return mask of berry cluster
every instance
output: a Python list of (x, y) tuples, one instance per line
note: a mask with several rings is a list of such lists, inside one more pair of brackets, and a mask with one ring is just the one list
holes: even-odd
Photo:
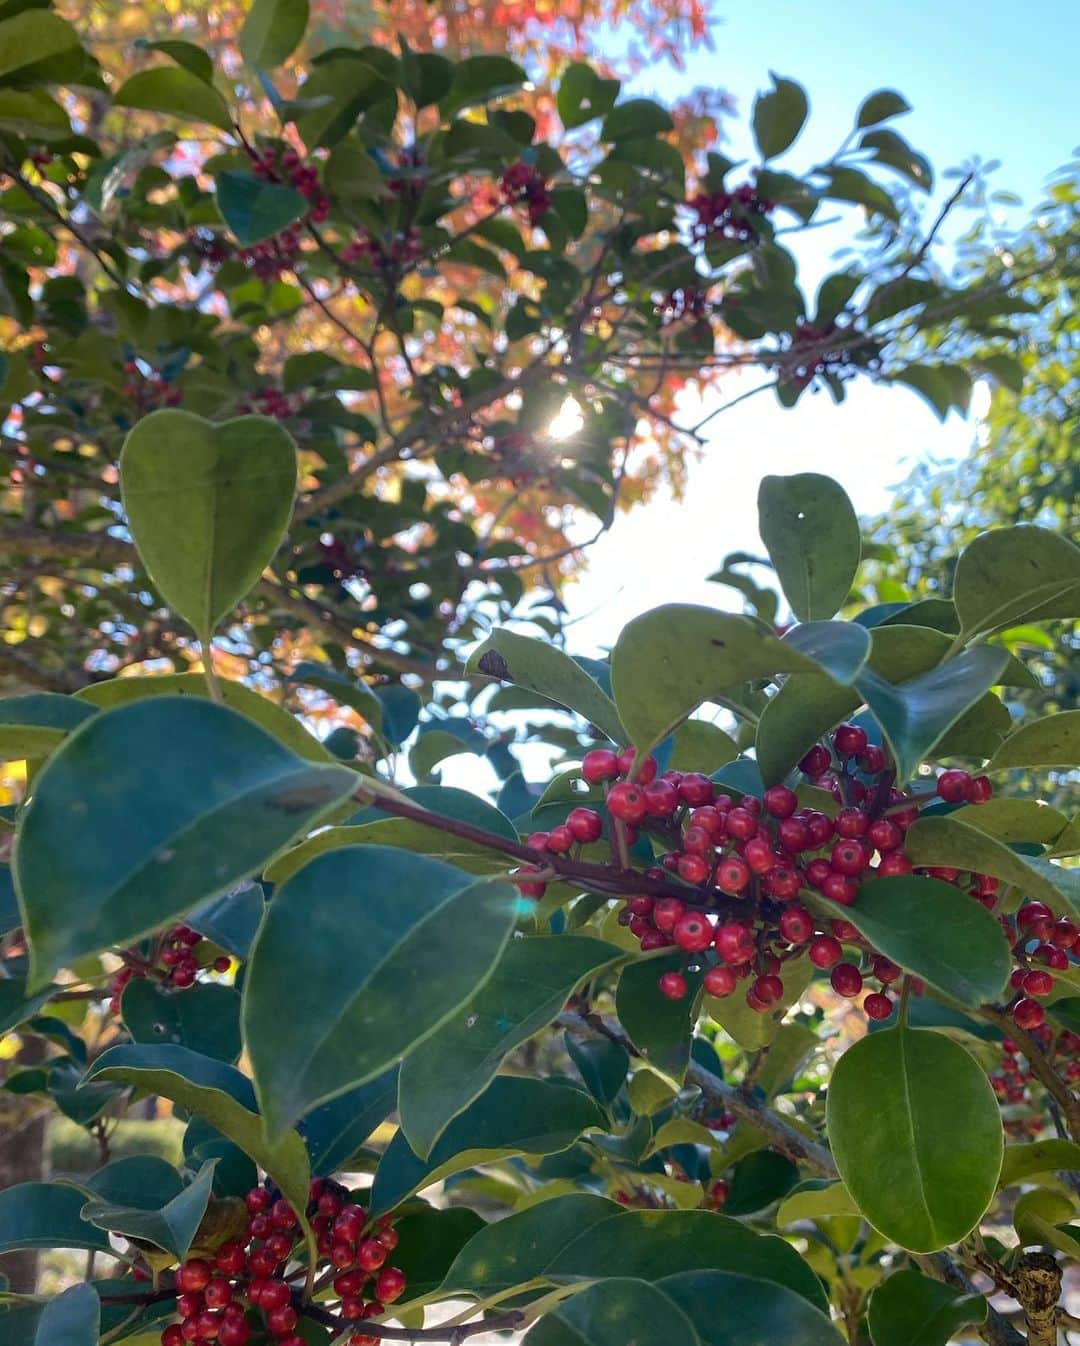
[(317, 224), (326, 220), (330, 210), (330, 199), (323, 190), (317, 167), (304, 162), (295, 150), (276, 146), (259, 153), (251, 150), (254, 175), (271, 183), (288, 183), (310, 203), (304, 216), (276, 235), (252, 246), (240, 250), (239, 255), (261, 280), (272, 280), (294, 268), (295, 258), (300, 251), (303, 227), (308, 223)]
[(115, 1014), (119, 1013), (122, 992), (129, 982), (136, 979), (153, 977), (177, 989), (186, 989), (195, 984), (199, 970), (209, 969), (219, 973), (227, 972), (232, 964), (228, 955), (219, 954), (204, 961), (198, 946), (205, 943), (207, 952), (213, 948), (200, 933), (184, 925), (177, 925), (167, 932), (151, 960), (137, 960), (132, 956), (109, 983), (110, 1011)]
[[(1002, 1120), (1006, 1133), (1016, 1140), (1038, 1135), (1046, 1128), (1047, 1122), (1041, 1099), (1037, 1100), (1032, 1088), (1034, 1077), (1018, 1043), (1007, 1036), (1002, 1043), (1002, 1061), (1000, 1069), (991, 1074), (990, 1082), (1000, 1102), (1008, 1108)], [(1074, 1085), (1080, 1078), (1080, 1035), (1066, 1029), (1055, 1035), (1049, 1025), (1043, 1024), (1031, 1030), (1031, 1036), (1047, 1061), (1061, 1076)]]
[(520, 160), (504, 170), (499, 180), (500, 189), (504, 200), (509, 204), (522, 203), (525, 207), (530, 223), (536, 225), (551, 206), (551, 199), (545, 177), (534, 167)]
[(388, 270), (414, 262), (423, 255), (424, 247), (417, 229), (411, 227), (397, 234), (384, 243), (363, 230), (359, 230), (351, 241), (345, 245), (340, 254), (342, 262), (348, 264), (360, 263), (374, 268)]
[[(178, 1322), (169, 1324), (161, 1334), (161, 1346), (245, 1346), (254, 1336), (264, 1341), (263, 1332), (279, 1346), (306, 1346), (305, 1338), (297, 1332), (299, 1293), (306, 1272), (302, 1262), (293, 1259), (302, 1237), (297, 1216), (290, 1204), (265, 1186), (257, 1186), (247, 1193), (248, 1222), (245, 1241), (231, 1240), (219, 1247), (212, 1260), (196, 1256), (182, 1263), (176, 1274)], [(344, 1325), (377, 1317), (406, 1290), (406, 1278), (400, 1270), (383, 1264), (398, 1242), (388, 1217), (372, 1222), (344, 1188), (326, 1179), (311, 1183), (307, 1214), (317, 1238), (320, 1256), (326, 1260), (325, 1273), (339, 1302), (337, 1312)], [(360, 1329), (346, 1338), (349, 1346), (378, 1346), (379, 1338)]]
[(287, 419), (298, 411), (304, 402), (302, 398), (289, 395), (277, 388), (268, 385), (255, 391), (250, 398), (244, 399), (238, 406), (238, 411), (242, 414), (258, 414), (281, 420)]
[(127, 379), (121, 390), (124, 397), (134, 402), (141, 415), (162, 407), (175, 407), (183, 401), (183, 390), (174, 384), (167, 382), (157, 370), (145, 375), (138, 362), (129, 359), (123, 366)]
[[(848, 339), (851, 333), (834, 322), (822, 327), (800, 322), (796, 327), (789, 348), (784, 357), (784, 375), (799, 389), (804, 389), (813, 383), (819, 376), (827, 374), (837, 377), (843, 377), (862, 369), (876, 370), (880, 367), (880, 349), (876, 343), (864, 340), (852, 344)], [(829, 344), (834, 337), (840, 343), (835, 346)]]
[(233, 248), (230, 242), (219, 233), (208, 229), (199, 228), (190, 232), (187, 240), (192, 251), (210, 267), (215, 268), (228, 261), (233, 254)]
[(710, 303), (706, 292), (694, 286), (684, 286), (666, 292), (658, 305), (658, 313), (663, 324), (669, 325), (686, 318), (698, 320), (708, 317), (710, 310)]
[(700, 193), (688, 200), (687, 205), (697, 218), (690, 228), (694, 238), (699, 241), (709, 238), (718, 238), (738, 242), (757, 243), (760, 233), (754, 222), (755, 217), (767, 216), (775, 207), (773, 202), (761, 197), (753, 186), (745, 184), (730, 192)]
[(1005, 916), (998, 917), (1012, 945), (1016, 965), (1011, 978), (1011, 987), (1015, 994), (1011, 1007), (1012, 1016), (1019, 1027), (1029, 1031), (1041, 1029), (1045, 1022), (1045, 1010), (1038, 1000), (1050, 995), (1056, 986), (1052, 971), (1065, 971), (1070, 965), (1068, 954), (1080, 941), (1080, 927), (1066, 918), (1056, 919), (1049, 907), (1037, 900), (1023, 903), (1013, 918)]

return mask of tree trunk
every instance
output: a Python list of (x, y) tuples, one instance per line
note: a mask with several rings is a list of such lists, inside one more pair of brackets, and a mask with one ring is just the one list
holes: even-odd
[[(40, 1097), (0, 1093), (0, 1190), (25, 1182), (42, 1180), (45, 1176), (45, 1138), (49, 1112)], [(31, 1293), (36, 1289), (38, 1256), (34, 1250), (21, 1250), (0, 1256), (0, 1273), (8, 1278), (11, 1290), (21, 1293)], [(27, 1038), (16, 1060), (17, 1065), (34, 1064), (43, 1057), (46, 1045), (40, 1037)]]

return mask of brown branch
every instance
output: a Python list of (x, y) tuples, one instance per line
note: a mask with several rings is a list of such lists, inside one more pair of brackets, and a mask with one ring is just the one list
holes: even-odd
[(873, 297), (873, 302), (877, 304), (900, 285), (924, 260), (946, 220), (974, 179), (975, 174), (972, 170), (961, 181), (942, 207), (930, 230), (914, 255), (896, 277), (884, 285)]
[(991, 1005), (983, 1005), (980, 1009), (980, 1016), (992, 1023), (1017, 1043), (1029, 1063), (1032, 1072), (1060, 1107), (1071, 1138), (1080, 1142), (1080, 1099), (1069, 1087), (1067, 1083), (1054, 1069), (1047, 1057), (1031, 1034), (1017, 1025), (1011, 1014)]
[(45, 690), (66, 693), (72, 693), (88, 685), (94, 679), (83, 670), (51, 670), (36, 660), (31, 652), (40, 648), (40, 642), (28, 639), (17, 645), (0, 644), (0, 673), (9, 676), (29, 685)]
[(441, 1326), (425, 1329), (410, 1329), (377, 1323), (365, 1318), (364, 1322), (347, 1321), (314, 1304), (301, 1305), (300, 1312), (306, 1317), (329, 1328), (337, 1335), (351, 1330), (387, 1340), (411, 1342), (447, 1342), (455, 1346), (475, 1335), (512, 1330), (521, 1326), (527, 1320), (524, 1312), (515, 1310), (467, 1324)]

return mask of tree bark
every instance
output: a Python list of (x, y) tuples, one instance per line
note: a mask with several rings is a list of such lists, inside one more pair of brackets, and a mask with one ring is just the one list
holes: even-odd
[[(0, 1190), (28, 1181), (41, 1181), (45, 1176), (45, 1139), (49, 1112), (40, 1097), (0, 1093)], [(11, 1291), (30, 1294), (36, 1289), (38, 1258), (35, 1250), (20, 1250), (0, 1256), (0, 1273), (8, 1278)], [(36, 1064), (44, 1056), (45, 1044), (40, 1037), (29, 1037), (15, 1060), (18, 1065)]]

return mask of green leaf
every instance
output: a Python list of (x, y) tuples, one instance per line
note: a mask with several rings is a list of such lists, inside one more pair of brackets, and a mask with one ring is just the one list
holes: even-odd
[(859, 108), (856, 124), (859, 128), (875, 125), (910, 111), (910, 106), (902, 95), (893, 90), (886, 89), (877, 91), (866, 98)]
[(892, 750), (899, 777), (905, 779), (913, 775), (919, 765), (967, 710), (992, 686), (999, 682), (1009, 658), (1008, 652), (997, 646), (982, 645), (964, 651), (938, 667), (899, 686), (894, 686), (868, 667), (856, 681), (856, 686), (881, 728)]
[(818, 1308), (785, 1286), (765, 1283), (753, 1276), (726, 1271), (700, 1270), (665, 1277), (658, 1286), (683, 1309), (697, 1328), (704, 1346), (775, 1346), (779, 1343), (796, 1343), (800, 1346), (841, 1346), (842, 1340), (829, 1318), (827, 1309)]
[(644, 1281), (618, 1276), (598, 1282), (560, 1303), (540, 1320), (528, 1337), (533, 1346), (625, 1346), (629, 1342), (664, 1342), (666, 1346), (701, 1346), (701, 1340), (689, 1318), (664, 1292)]
[[(830, 185), (821, 193), (825, 198), (843, 201), (865, 207), (869, 214), (877, 214), (896, 223), (900, 219), (896, 204), (885, 190), (864, 173), (852, 167), (829, 166), (826, 171)], [(913, 373), (917, 374), (923, 366), (913, 366), (901, 374), (893, 376), (898, 381), (905, 382), (909, 381), (905, 376)]]
[(453, 83), (449, 91), (440, 101), (440, 111), (448, 117), (468, 106), (497, 99), (521, 87), (527, 81), (526, 73), (517, 63), (502, 55), (476, 55), (457, 62)]
[(860, 149), (873, 151), (875, 162), (891, 168), (925, 191), (931, 190), (933, 183), (933, 172), (927, 159), (912, 148), (905, 139), (888, 129), (870, 131), (863, 135), (860, 141)]
[(619, 80), (601, 78), (588, 64), (576, 62), (569, 65), (562, 75), (556, 97), (556, 107), (565, 129), (571, 130), (609, 112), (613, 106), (620, 88)]
[(293, 187), (260, 179), (250, 172), (229, 170), (218, 174), (216, 180), (216, 197), (219, 211), (238, 242), (245, 247), (258, 243), (279, 233), (304, 216), (308, 209), (308, 200)]
[[(1080, 709), (1048, 715), (1017, 729), (997, 750), (986, 767), (987, 771), (1035, 767), (1069, 769), (1080, 766)], [(0, 709), (6, 704), (0, 701)]]
[(857, 623), (840, 621), (811, 621), (795, 626), (782, 637), (784, 642), (824, 667), (836, 683), (851, 684), (865, 665), (871, 649), (871, 633)]
[(238, 42), (241, 53), (247, 62), (257, 68), (267, 70), (280, 66), (301, 42), (309, 20), (309, 0), (254, 0), (240, 31)]
[(787, 477), (765, 476), (758, 493), (759, 530), (787, 599), (798, 620), (805, 622), (831, 618), (846, 601), (861, 559), (861, 533), (858, 520), (847, 494), (833, 479), (811, 472)]
[(920, 818), (905, 836), (905, 849), (914, 864), (921, 866), (952, 866), (973, 872), (987, 873), (1009, 884), (1017, 885), (1026, 896), (1043, 901), (1057, 909), (1073, 905), (1075, 888), (1069, 871), (1037, 858), (1024, 857), (1004, 843), (952, 815)]
[(874, 1346), (945, 1346), (963, 1326), (982, 1324), (987, 1314), (987, 1301), (981, 1293), (958, 1294), (954, 1289), (911, 1268), (905, 1268), (893, 1273), (873, 1290), (868, 1304), (868, 1324)]
[(248, 593), (276, 552), (289, 522), (296, 485), (296, 447), (290, 435), (276, 420), (250, 415), (215, 424), (188, 412), (166, 408), (141, 419), (126, 438), (120, 462), (123, 503), (138, 554), (166, 601), (191, 624), (200, 640), (207, 641), (220, 620)]
[(185, 915), (185, 923), (190, 925), (219, 947), (238, 959), (245, 960), (248, 956), (264, 911), (263, 891), (257, 883), (249, 880), (241, 883), (222, 896), (199, 904)]
[(407, 1291), (400, 1304), (413, 1305), (422, 1300), (435, 1297), (455, 1259), (468, 1242), (486, 1227), (484, 1219), (463, 1205), (443, 1209), (425, 1208), (406, 1214), (394, 1223), (399, 1243), (394, 1251), (393, 1264), (407, 1277)]
[(629, 622), (620, 635), (612, 656), (612, 684), (616, 707), (631, 739), (640, 752), (646, 752), (675, 730), (698, 706), (735, 684), (784, 672), (820, 672), (819, 665), (754, 620), (688, 604), (670, 604), (654, 609)]
[(150, 978), (135, 978), (125, 987), (121, 1000), (121, 1015), (125, 1027), (134, 1042), (147, 1044), (174, 1043), (226, 1062), (235, 1062), (242, 1048), (239, 1019), (240, 995), (234, 988), (216, 984), (199, 984), (183, 990), (172, 989)]
[(808, 1179), (791, 1190), (778, 1207), (775, 1218), (777, 1226), (781, 1228), (799, 1221), (813, 1221), (834, 1216), (858, 1215), (858, 1211), (849, 1193), (842, 1182), (822, 1179)]
[[(245, 1041), (269, 1135), (277, 1136), (315, 1105), (376, 1076), (444, 1023), (489, 977), (512, 933), (518, 899), (512, 885), (496, 881), (472, 882), (466, 874), (440, 862), (386, 847), (352, 847), (322, 854), (290, 878), (275, 894), (255, 943), (245, 980), (243, 1018)], [(282, 1020), (280, 996), (283, 977), (294, 987), (293, 1013)]]
[(94, 716), (69, 738), (44, 767), (21, 814), (13, 876), (31, 948), (30, 988), (40, 987), (57, 970), (88, 954), (142, 937), (206, 899), (225, 892), (355, 787), (355, 775), (345, 768), (306, 764), (236, 712), (196, 698), (153, 698)]
[(57, 693), (40, 692), (0, 699), (0, 759), (12, 760), (47, 756), (72, 730), (95, 712), (79, 701)]
[(961, 553), (954, 576), (954, 598), (965, 638), (1004, 629), (1019, 623), (1080, 616), (1080, 548), (1063, 536), (1034, 526), (1000, 528), (980, 535)]
[(955, 821), (968, 825), (1005, 843), (1023, 842), (1045, 844), (1053, 843), (1069, 824), (1064, 814), (1034, 799), (995, 797), (980, 805), (967, 805), (950, 815)]
[(213, 64), (208, 53), (196, 45), (187, 41), (167, 39), (146, 44), (149, 50), (158, 51), (167, 56), (179, 66), (189, 71), (209, 86), (213, 82)]
[[(0, 88), (0, 128), (12, 133), (48, 141), (67, 138), (71, 133), (71, 125), (67, 114), (61, 105), (39, 89), (24, 90), (11, 88)], [(27, 296), (23, 301), (28, 310), (27, 321), (32, 320), (33, 307)], [(9, 272), (9, 289), (13, 272)]]
[(1013, 1210), (1013, 1222), (1022, 1247), (1038, 1246), (1054, 1248), (1064, 1252), (1072, 1261), (1080, 1257), (1080, 1230), (1068, 1224), (1075, 1212), (1074, 1199), (1059, 1192), (1046, 1189), (1036, 1189), (1020, 1195)]
[(651, 1066), (678, 1085), (684, 1076), (689, 1061), (695, 1004), (702, 974), (687, 974), (689, 993), (682, 1000), (671, 1000), (659, 991), (658, 980), (667, 970), (682, 971), (685, 958), (678, 954), (657, 959), (647, 959), (630, 964), (622, 969), (616, 991), (616, 1009), (620, 1022), (631, 1040)]
[(807, 119), (809, 106), (805, 90), (796, 82), (773, 75), (773, 90), (766, 94), (759, 94), (755, 100), (753, 111), (753, 129), (756, 145), (763, 158), (767, 160), (780, 155), (792, 145), (800, 133)]
[(738, 755), (738, 747), (733, 739), (716, 725), (704, 720), (692, 719), (683, 723), (675, 732), (670, 768), (684, 772), (699, 771), (710, 775), (720, 767), (734, 760)]
[(46, 1303), (40, 1316), (33, 1346), (97, 1346), (101, 1328), (101, 1303), (97, 1292), (91, 1284), (81, 1283), (70, 1287)]
[[(856, 904), (843, 908), (843, 916), (857, 927), (878, 951), (947, 994), (974, 1008), (999, 998), (1013, 966), (1008, 943), (995, 917), (960, 888), (939, 879), (911, 874), (874, 879), (861, 886)], [(840, 915), (840, 906), (829, 903), (829, 910)], [(915, 864), (939, 863), (914, 860)]]
[(594, 1101), (576, 1088), (532, 1078), (497, 1076), (484, 1093), (449, 1125), (425, 1161), (414, 1154), (401, 1131), (396, 1133), (378, 1165), (371, 1195), (371, 1214), (376, 1216), (394, 1208), (408, 1196), (455, 1172), (514, 1155), (541, 1156), (566, 1151), (584, 1131), (605, 1129), (605, 1118)]
[(549, 642), (519, 635), (505, 630), (497, 630), (469, 656), (465, 672), (470, 675), (481, 674), (526, 688), (582, 715), (617, 744), (623, 745), (628, 738), (613, 703), (594, 680), (571, 658)]
[(0, 79), (8, 77), (15, 72), (79, 47), (79, 38), (74, 28), (56, 14), (36, 8), (26, 10), (0, 22)]
[(784, 993), (779, 1002), (767, 1013), (760, 1013), (749, 1006), (742, 991), (723, 998), (706, 997), (706, 1010), (730, 1038), (746, 1051), (757, 1051), (771, 1044), (780, 1032), (783, 1019), (791, 1007), (802, 995), (811, 980), (813, 967), (808, 958), (801, 957), (785, 963), (782, 975)]
[(83, 1207), (82, 1218), (102, 1229), (149, 1242), (183, 1260), (187, 1256), (211, 1198), (213, 1177), (216, 1161), (211, 1160), (203, 1164), (196, 1178), (160, 1208), (152, 1208), (142, 1203), (134, 1205), (118, 1204), (105, 1200), (92, 1200)]
[(394, 1066), (383, 1074), (316, 1108), (303, 1119), (303, 1131), (309, 1152), (313, 1174), (324, 1175), (340, 1171), (373, 1133), (396, 1109), (398, 1086), (398, 1067)]
[(55, 989), (50, 985), (33, 997), (27, 995), (25, 978), (11, 976), (0, 979), (0, 1034), (6, 1034), (31, 1018), (45, 1003)]
[(1005, 1188), (1029, 1180), (1036, 1175), (1046, 1174), (1056, 1170), (1067, 1171), (1080, 1170), (1080, 1144), (1065, 1139), (1052, 1138), (1043, 1140), (1005, 1146), (998, 1187)]
[(648, 99), (630, 99), (613, 107), (605, 118), (601, 131), (601, 139), (608, 142), (649, 137), (668, 132), (675, 128), (669, 113), (657, 103)]
[(80, 1216), (86, 1197), (72, 1186), (40, 1182), (28, 1182), (12, 1186), (0, 1192), (0, 1252), (22, 1249), (60, 1247), (109, 1252), (110, 1244), (104, 1232), (84, 1222)]
[[(226, 681), (221, 683), (222, 701), (226, 707), (240, 713), (268, 732), (303, 759), (331, 765), (336, 760), (297, 718), (272, 701), (238, 682)], [(203, 701), (211, 698), (205, 677), (199, 673), (139, 677), (124, 677), (91, 684), (73, 695), (75, 700), (106, 709), (129, 704), (148, 697), (167, 696), (191, 696)]]
[(590, 1094), (605, 1106), (609, 1106), (616, 1098), (624, 1084), (629, 1066), (629, 1054), (621, 1044), (604, 1039), (576, 1039), (569, 1032), (564, 1035), (564, 1045)]
[(180, 1046), (119, 1045), (108, 1050), (94, 1062), (84, 1080), (113, 1080), (132, 1087), (144, 1094), (160, 1096), (208, 1121), (263, 1168), (302, 1217), (307, 1205), (310, 1174), (306, 1148), (294, 1130), (272, 1143), (267, 1141), (250, 1081), (235, 1068)]
[(891, 381), (909, 386), (916, 391), (930, 404), (943, 422), (950, 410), (954, 408), (962, 414), (967, 414), (971, 390), (971, 377), (966, 371), (955, 365), (925, 363), (911, 366), (892, 374)]
[(624, 950), (587, 936), (561, 935), (512, 940), (488, 979), (443, 1025), (409, 1052), (401, 1067), (399, 1101), (401, 1125), (414, 1152), (426, 1159), (448, 1123), (484, 1090), (506, 1055), (554, 1020), (579, 983), (626, 957)]
[(831, 1147), (841, 1176), (861, 1213), (887, 1238), (914, 1252), (931, 1252), (960, 1242), (978, 1223), (993, 1198), (1002, 1161), (1003, 1135), (997, 1102), (983, 1070), (962, 1047), (937, 1032), (899, 1027), (868, 1035), (845, 1052), (835, 1068), (827, 1094), (827, 1123)]
[(232, 132), (232, 120), (227, 104), (219, 92), (190, 71), (179, 67), (157, 67), (135, 74), (126, 81), (113, 97), (113, 106), (138, 108), (177, 117), (187, 122), (205, 122), (227, 132)]
[(302, 662), (296, 666), (289, 675), (289, 682), (315, 688), (326, 693), (339, 703), (354, 709), (377, 731), (382, 728), (382, 704), (372, 689), (365, 682), (355, 682), (341, 675), (327, 665), (310, 662)]
[(725, 1202), (725, 1211), (732, 1217), (747, 1216), (761, 1211), (781, 1199), (794, 1187), (798, 1176), (796, 1166), (785, 1156), (770, 1150), (762, 1149), (748, 1155), (736, 1163), (732, 1170), (728, 1196)]

